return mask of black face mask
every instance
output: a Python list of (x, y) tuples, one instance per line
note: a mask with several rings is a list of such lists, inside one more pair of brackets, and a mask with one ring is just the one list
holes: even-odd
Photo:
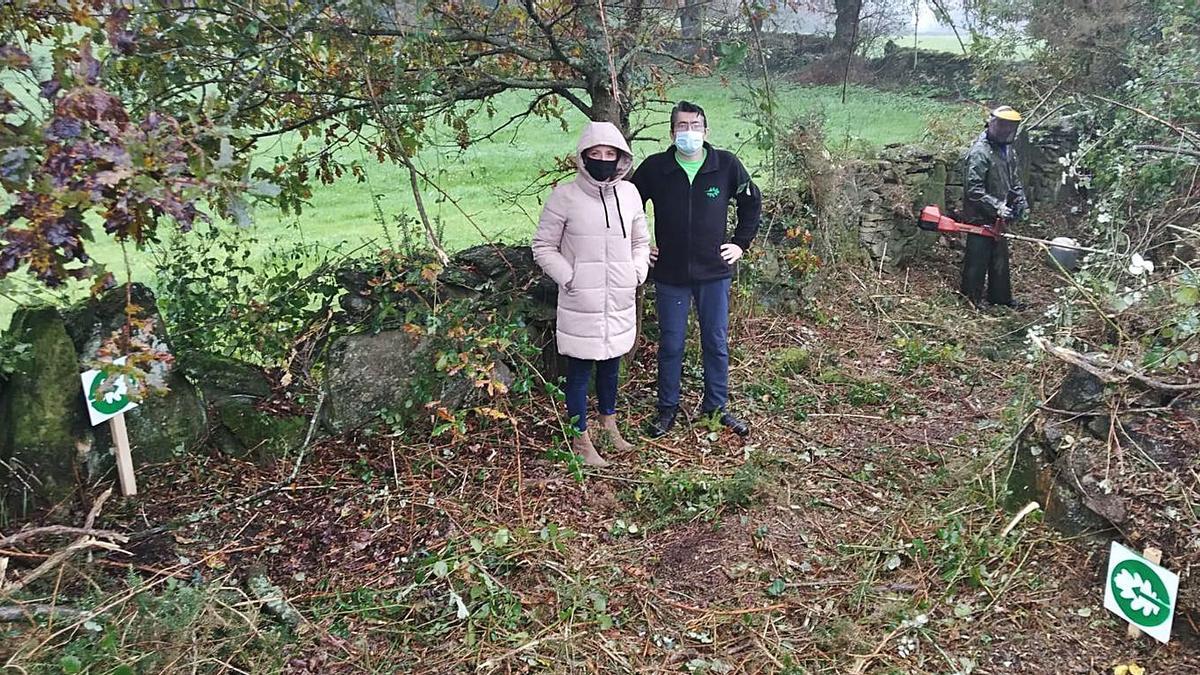
[(987, 129), (989, 139), (996, 143), (1003, 144), (1010, 144), (1015, 142), (1019, 126), (1018, 122), (994, 119), (989, 122)]
[(616, 173), (619, 160), (600, 160), (585, 156), (583, 161), (585, 168), (591, 177), (598, 181), (603, 182), (610, 180)]

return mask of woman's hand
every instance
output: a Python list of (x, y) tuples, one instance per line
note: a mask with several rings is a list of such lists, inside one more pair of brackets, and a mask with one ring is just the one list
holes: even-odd
[(649, 250), (649, 258), (650, 266), (654, 266), (658, 258), (659, 249), (655, 246), (651, 246)]

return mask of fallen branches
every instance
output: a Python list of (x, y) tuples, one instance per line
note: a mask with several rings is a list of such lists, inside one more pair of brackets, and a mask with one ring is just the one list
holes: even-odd
[(1193, 157), (1200, 158), (1200, 150), (1162, 146), (1153, 144), (1140, 144), (1132, 147), (1136, 151), (1183, 155)]
[[(128, 537), (115, 532), (93, 529), (93, 525), (105, 502), (112, 495), (111, 487), (97, 499), (87, 517), (83, 528), (77, 528), (50, 526), (28, 530), (6, 538), (1, 543), (6, 544), (41, 535), (82, 534), (79, 538), (64, 548), (51, 555), (40, 565), (24, 575), (18, 580), (0, 587), (0, 592), (7, 595), (20, 590), (47, 573), (61, 565), (80, 551), (95, 549), (125, 552), (119, 545), (128, 542)], [(3, 559), (6, 568), (7, 557)]]
[(0, 547), (8, 547), (28, 539), (43, 537), (66, 536), (88, 536), (100, 539), (108, 539), (124, 543), (127, 539), (121, 534), (114, 531), (80, 527), (60, 526), (54, 525), (27, 529), (0, 539)]
[(1036, 336), (1030, 336), (1033, 343), (1041, 349), (1065, 362), (1078, 367), (1106, 383), (1114, 384), (1127, 382), (1132, 379), (1147, 387), (1164, 391), (1183, 392), (1200, 390), (1200, 382), (1181, 383), (1170, 383), (1154, 378), (1123, 364), (1114, 362), (1102, 356), (1089, 356), (1069, 348), (1052, 344), (1046, 339)]
[(324, 403), (326, 394), (323, 390), (319, 397), (309, 425), (306, 437), (297, 452), (297, 457), (292, 470), (288, 478), (273, 484), (248, 496), (211, 508), (195, 512), (185, 517), (134, 533), (131, 537), (137, 542), (188, 524), (193, 524), (213, 517), (229, 509), (256, 502), (278, 492), (295, 483), (309, 447), (313, 441)]

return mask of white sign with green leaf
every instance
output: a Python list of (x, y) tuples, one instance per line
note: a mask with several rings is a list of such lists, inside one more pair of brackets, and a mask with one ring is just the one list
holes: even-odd
[(1112, 542), (1108, 570), (1105, 579), (1105, 607), (1141, 631), (1164, 643), (1169, 640), (1179, 579), (1177, 575), (1146, 559), (1116, 542)]
[[(106, 373), (99, 369), (92, 369), (81, 374), (84, 393), (91, 424), (95, 426), (136, 407), (138, 403), (134, 401), (130, 395), (131, 391), (130, 379), (127, 375), (119, 373)], [(126, 362), (126, 356), (113, 360), (113, 365), (122, 366)]]

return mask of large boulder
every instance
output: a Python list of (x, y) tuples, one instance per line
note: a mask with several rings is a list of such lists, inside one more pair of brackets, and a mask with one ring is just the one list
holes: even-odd
[[(195, 387), (169, 359), (155, 362), (148, 369), (148, 384), (153, 391), (133, 410), (125, 414), (134, 463), (165, 461), (198, 445), (205, 437), (207, 426), (205, 407)], [(164, 321), (158, 311), (153, 293), (142, 284), (133, 284), (129, 290), (129, 310), (127, 306), (125, 286), (118, 287), (99, 297), (89, 299), (71, 308), (64, 316), (80, 362), (85, 367), (101, 360), (101, 350), (114, 334), (125, 329), (128, 314), (132, 318), (130, 336), (134, 342), (168, 354), (172, 353)], [(96, 442), (88, 458), (89, 475), (107, 469), (112, 443), (107, 424), (96, 428)]]
[(215, 440), (222, 451), (233, 456), (264, 462), (283, 457), (299, 448), (305, 439), (310, 419), (296, 415), (274, 415), (259, 410), (247, 398), (229, 397), (215, 404), (214, 408), (221, 423), (215, 433)]
[[(460, 409), (481, 403), (487, 398), (484, 390), (475, 379), (464, 372), (459, 373), (445, 380), (442, 384), (439, 397), (442, 405), (449, 409)], [(490, 373), (485, 376), (491, 381), (507, 391), (517, 382), (515, 376), (511, 369), (501, 361), (497, 361), (492, 364)]]
[(554, 281), (544, 274), (534, 261), (531, 249), (527, 246), (509, 246), (481, 245), (457, 252), (441, 279), (461, 297), (469, 297), (491, 310), (497, 310), (498, 319), (519, 318), (529, 333), (531, 339), (541, 350), (538, 369), (546, 379), (552, 381), (565, 374), (565, 360), (557, 352), (555, 336), (556, 311), (558, 288)]
[[(374, 328), (397, 329), (406, 308), (418, 308), (449, 300), (472, 302), (480, 315), (487, 313), (498, 321), (518, 321), (526, 327), (531, 339), (542, 351), (538, 368), (547, 379), (554, 379), (565, 371), (563, 361), (557, 354), (554, 335), (557, 285), (539, 269), (528, 246), (488, 245), (465, 249), (455, 254), (439, 275), (439, 298), (421, 298), (411, 286), (395, 292), (389, 284), (372, 283), (384, 272), (376, 263), (364, 267), (350, 266), (337, 270), (336, 277), (344, 292), (338, 301), (343, 310), (341, 321)], [(386, 319), (380, 316), (383, 306), (390, 310)]]
[(59, 501), (75, 488), (79, 453), (89, 447), (90, 439), (83, 402), (79, 365), (74, 346), (58, 311), (52, 307), (19, 308), (12, 317), (10, 333), (17, 342), (29, 345), (28, 357), (11, 377), (0, 399), (0, 454), (8, 468), (4, 469), (9, 504), (30, 504), (23, 496)]
[(433, 398), (431, 377), (433, 349), (431, 341), (426, 337), (410, 335), (400, 329), (370, 334), (357, 334), (339, 338), (331, 345), (326, 370), (323, 422), (331, 432), (338, 433), (370, 425), (376, 421), (381, 413), (389, 411), (410, 412), (417, 410)]
[(176, 365), (200, 389), (207, 403), (214, 404), (232, 398), (255, 400), (265, 399), (271, 396), (272, 391), (270, 383), (261, 368), (233, 358), (204, 352), (187, 351), (176, 356)]
[(262, 409), (262, 404), (273, 396), (272, 387), (261, 368), (233, 358), (209, 353), (189, 351), (178, 356), (176, 364), (200, 389), (210, 414), (210, 441), (223, 452), (231, 456), (265, 462), (285, 456), (303, 444), (310, 418), (304, 415), (273, 414)]
[(1049, 402), (1050, 407), (1069, 412), (1090, 412), (1099, 407), (1105, 401), (1105, 386), (1103, 382), (1093, 375), (1077, 367), (1072, 367), (1070, 372), (1060, 385), (1057, 393)]

